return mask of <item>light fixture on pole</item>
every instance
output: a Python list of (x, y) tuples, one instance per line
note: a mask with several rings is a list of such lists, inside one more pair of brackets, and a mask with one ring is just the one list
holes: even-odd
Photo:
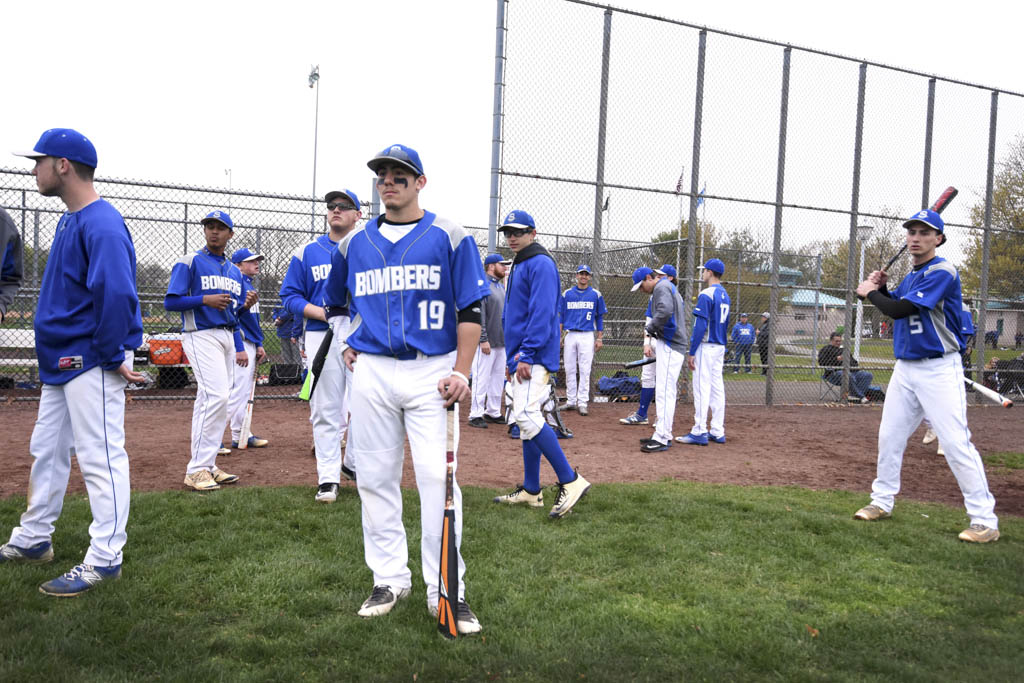
[(315, 87), (319, 80), (319, 65), (312, 66), (308, 78), (308, 88), (316, 90), (315, 111), (314, 142), (313, 176), (312, 189), (311, 214), (311, 234), (316, 234), (316, 181), (317, 159), (318, 133), (319, 88)]
[[(873, 230), (873, 226), (867, 225), (861, 225), (856, 227), (857, 237), (860, 244), (860, 261), (858, 282), (864, 281), (864, 266), (866, 242), (870, 237)], [(855, 325), (855, 336), (853, 358), (859, 358), (863, 323), (863, 300), (858, 299), (857, 308), (857, 313)]]

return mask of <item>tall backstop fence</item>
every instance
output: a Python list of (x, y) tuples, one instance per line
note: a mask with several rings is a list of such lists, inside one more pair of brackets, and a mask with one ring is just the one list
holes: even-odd
[[(730, 343), (725, 390), (730, 403), (777, 404), (846, 400), (851, 367), (830, 372), (818, 364), (819, 351), (838, 330), (844, 346), (883, 392), (893, 366), (891, 321), (852, 295), (857, 282), (889, 259), (903, 243), (902, 222), (951, 184), (961, 192), (944, 215), (948, 240), (938, 253), (958, 266), (976, 334), (970, 361), (973, 377), (1024, 395), (1024, 209), (1024, 95), (579, 0), (497, 0), (490, 226), (468, 226), (482, 252), (507, 249), (494, 229), (508, 210), (528, 210), (537, 220), (539, 241), (552, 251), (568, 289), (580, 264), (589, 265), (609, 308), (592, 382), (640, 356), (645, 295), (630, 292), (632, 271), (639, 266), (675, 265), (683, 298), (692, 304), (700, 286), (698, 266), (711, 256), (723, 260), (731, 306), (729, 329), (745, 318), (757, 330), (753, 344)], [(295, 355), (289, 331), (279, 338), (273, 319), (281, 282), (294, 249), (327, 229), (320, 198), (100, 178), (97, 190), (124, 214), (137, 248), (139, 287), (146, 337), (139, 364), (151, 381), (132, 390), (134, 398), (190, 398), (195, 391), (186, 362), (155, 364), (149, 338), (178, 331), (181, 317), (162, 308), (171, 266), (180, 256), (204, 245), (200, 219), (213, 209), (229, 209), (237, 225), (230, 250), (246, 246), (267, 256), (257, 283), (269, 362), (260, 368), (262, 397), (293, 397)], [(39, 397), (32, 325), (40, 281), (63, 204), (40, 195), (26, 170), (0, 169), (0, 205), (12, 216), (24, 242), (24, 282), (0, 330), (0, 400)], [(888, 273), (894, 282), (910, 271), (910, 259), (903, 256)]]
[[(699, 265), (712, 256), (726, 262), (725, 285), (732, 300), (729, 328), (746, 312), (750, 323), (763, 329), (753, 345), (752, 373), (746, 373), (746, 347), (739, 369), (727, 361), (726, 392), (730, 401), (773, 404), (843, 399), (849, 390), (849, 353), (843, 353), (845, 372), (828, 372), (817, 363), (818, 352), (835, 330), (882, 391), (892, 370), (891, 323), (869, 304), (859, 305), (853, 292), (860, 279), (889, 260), (904, 242), (903, 221), (952, 184), (961, 194), (944, 214), (948, 239), (938, 253), (958, 266), (977, 335), (970, 361), (977, 376), (1012, 387), (1013, 372), (994, 377), (993, 360), (1014, 371), (1024, 334), (1024, 94), (710, 28), (582, 0), (497, 0), (492, 159), (492, 226), (509, 210), (528, 210), (536, 219), (541, 242), (577, 243), (610, 307), (606, 345), (596, 358), (608, 371), (620, 360), (638, 356), (645, 297), (629, 292), (629, 273), (639, 265), (673, 264), (679, 271), (679, 292), (692, 304), (700, 288)], [(906, 255), (888, 271), (896, 283), (912, 266)], [(576, 266), (570, 258), (560, 264), (569, 272)]]

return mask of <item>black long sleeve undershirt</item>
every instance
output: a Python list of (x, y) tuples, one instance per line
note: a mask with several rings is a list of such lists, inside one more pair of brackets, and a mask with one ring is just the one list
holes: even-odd
[(885, 315), (894, 319), (899, 319), (907, 317), (918, 312), (918, 308), (909, 300), (905, 299), (892, 299), (885, 287), (868, 293), (868, 300), (880, 310)]

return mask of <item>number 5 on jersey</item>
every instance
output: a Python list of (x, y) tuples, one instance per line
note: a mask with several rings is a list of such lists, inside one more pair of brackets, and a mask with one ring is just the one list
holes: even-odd
[(428, 301), (423, 299), (418, 305), (420, 316), (420, 330), (437, 330), (442, 329), (443, 325), (445, 308), (445, 302), (437, 300)]

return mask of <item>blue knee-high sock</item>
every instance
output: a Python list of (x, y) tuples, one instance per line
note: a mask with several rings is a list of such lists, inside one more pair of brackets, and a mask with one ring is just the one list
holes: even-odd
[(541, 491), (541, 487), (539, 479), (540, 471), (540, 463), (542, 455), (540, 447), (532, 440), (522, 441), (524, 468), (524, 475), (523, 486), (529, 493), (537, 493)]
[(555, 471), (559, 483), (565, 484), (575, 480), (576, 475), (558, 442), (557, 436), (549, 424), (545, 423), (544, 428), (530, 441), (534, 442)]
[(639, 406), (636, 412), (638, 416), (645, 418), (647, 417), (650, 404), (655, 396), (655, 388), (642, 388), (640, 393)]

